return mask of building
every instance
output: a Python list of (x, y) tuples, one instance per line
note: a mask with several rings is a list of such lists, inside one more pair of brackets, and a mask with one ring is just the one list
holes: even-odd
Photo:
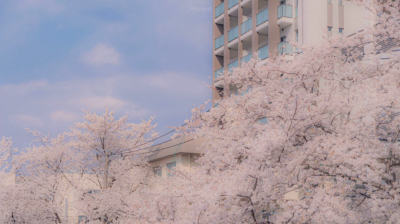
[(185, 136), (172, 140), (154, 146), (148, 151), (154, 151), (156, 152), (149, 157), (149, 161), (153, 168), (155, 174), (164, 177), (172, 176), (174, 174), (168, 171), (174, 167), (179, 167), (185, 170), (190, 171), (194, 168), (199, 166), (199, 164), (195, 162), (201, 155), (204, 151), (197, 149), (205, 142), (204, 138), (193, 139), (193, 137), (189, 136)]
[(318, 44), (324, 41), (323, 35), (337, 35), (341, 34), (345, 36), (356, 32), (364, 28), (364, 9), (346, 0), (213, 0), (213, 84), (217, 89), (213, 91), (213, 101), (220, 99), (223, 94), (229, 94), (229, 88), (224, 87), (220, 82), (215, 82), (215, 79), (225, 71), (240, 66), (241, 63), (248, 62), (257, 51), (260, 59), (259, 64), (265, 64), (269, 57), (273, 57), (277, 53), (293, 54), (297, 50), (287, 42), (290, 41), (295, 41), (301, 44)]

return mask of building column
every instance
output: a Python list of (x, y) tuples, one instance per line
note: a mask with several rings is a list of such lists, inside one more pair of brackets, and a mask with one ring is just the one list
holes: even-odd
[[(228, 35), (230, 28), (230, 17), (228, 13), (228, 1), (225, 1), (224, 8), (224, 71), (227, 71), (230, 60), (230, 50), (228, 46)], [(224, 95), (228, 96), (229, 94), (229, 84), (228, 86), (224, 86)]]
[[(219, 69), (223, 67), (223, 61), (221, 56), (216, 56), (215, 53), (215, 39), (222, 35), (224, 31), (223, 25), (217, 24), (215, 22), (215, 8), (223, 2), (220, 0), (213, 0), (213, 15), (212, 19), (213, 27), (212, 43), (213, 41), (212, 60), (212, 85), (214, 86), (215, 81), (214, 72)], [(214, 107), (214, 100), (216, 99), (220, 99), (220, 97), (219, 93), (215, 90), (213, 90), (212, 93), (212, 103)]]
[(239, 1), (238, 4), (238, 32), (239, 30), (238, 39), (238, 65), (241, 66), (241, 59), (243, 56), (243, 44), (241, 40), (241, 25), (243, 22), (243, 8), (241, 6), (241, 1)]
[(268, 37), (269, 53), (269, 57), (272, 58), (276, 55), (275, 54), (278, 49), (278, 45), (280, 41), (280, 28), (277, 23), (278, 11), (277, 12), (280, 1), (278, 0), (269, 0), (268, 3), (269, 13), (268, 11), (269, 15), (268, 22), (269, 20), (268, 29)]
[(257, 53), (258, 47), (258, 34), (256, 30), (257, 28), (257, 23), (258, 5), (258, 0), (253, 0), (252, 3), (252, 50), (253, 56), (256, 51)]

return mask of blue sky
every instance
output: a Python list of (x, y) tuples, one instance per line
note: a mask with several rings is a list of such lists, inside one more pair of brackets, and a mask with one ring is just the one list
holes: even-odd
[(178, 126), (191, 116), (190, 109), (211, 98), (211, 90), (205, 85), (211, 83), (212, 56), (212, 0), (153, 0), (149, 1), (115, 0), (60, 1), (56, 0), (18, 0), (18, 1), (0, 1), (0, 102), (0, 136), (13, 137), (14, 145), (20, 148), (27, 146), (33, 139), (23, 128), (36, 129), (45, 133), (49, 132), (52, 136), (65, 131), (76, 121), (82, 121), (82, 108), (101, 113), (108, 107), (116, 112), (116, 117), (129, 113), (130, 121), (135, 122), (155, 116), (160, 134), (170, 130), (165, 126)]

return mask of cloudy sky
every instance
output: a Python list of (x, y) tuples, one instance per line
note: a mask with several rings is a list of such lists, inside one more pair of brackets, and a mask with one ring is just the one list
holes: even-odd
[(67, 1), (51, 0), (17, 0), (13, 1), (0, 1), (0, 87), (0, 136), (13, 137), (15, 147), (27, 147), (33, 138), (23, 128), (36, 129), (45, 133), (49, 132), (53, 136), (68, 130), (68, 127), (76, 121), (82, 121), (82, 109), (88, 109), (102, 114), (107, 106), (119, 116), (129, 113), (130, 121), (135, 122), (155, 116), (160, 134), (170, 130), (165, 126), (178, 126), (191, 115), (190, 111), (193, 106), (201, 104), (211, 98), (211, 90), (205, 85), (211, 83), (212, 59), (212, 0), (151, 0), (146, 1), (128, 0), (89, 0), (85, 1), (71, 0)]

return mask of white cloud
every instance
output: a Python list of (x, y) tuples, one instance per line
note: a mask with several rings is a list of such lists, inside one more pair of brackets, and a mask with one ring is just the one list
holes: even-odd
[(107, 97), (89, 97), (78, 100), (78, 104), (85, 109), (96, 110), (102, 110), (108, 107), (112, 110), (116, 110), (120, 109), (125, 106), (128, 105), (128, 102), (109, 96), (105, 96)]
[(97, 66), (109, 64), (112, 65), (119, 65), (120, 63), (120, 54), (112, 47), (102, 43), (99, 43), (93, 48), (89, 51), (85, 52), (83, 52), (82, 57), (82, 61), (90, 65), (94, 65)]
[(194, 77), (189, 74), (183, 74), (167, 72), (166, 73), (154, 75), (146, 77), (145, 81), (149, 86), (162, 89), (164, 91), (175, 93), (180, 93), (188, 95), (204, 95), (209, 92), (211, 92), (209, 88), (200, 80)]
[(11, 94), (15, 93), (23, 95), (23, 94), (27, 94), (32, 93), (36, 91), (44, 89), (48, 84), (49, 83), (45, 80), (40, 80), (42, 81), (33, 81), (22, 83), (17, 85), (13, 84), (8, 84), (0, 86), (0, 92), (4, 93), (5, 94)]
[(54, 111), (54, 112), (50, 114), (50, 118), (54, 121), (69, 122), (74, 122), (78, 120), (79, 118), (79, 116), (77, 114), (61, 110), (57, 110), (59, 111)]
[(12, 117), (12, 120), (19, 125), (29, 128), (33, 126), (36, 127), (43, 126), (43, 124), (40, 118), (34, 116), (28, 115), (17, 115)]
[(129, 114), (129, 116), (134, 117), (145, 117), (149, 115), (151, 113), (146, 109), (137, 109), (137, 107), (132, 105), (128, 112)]

